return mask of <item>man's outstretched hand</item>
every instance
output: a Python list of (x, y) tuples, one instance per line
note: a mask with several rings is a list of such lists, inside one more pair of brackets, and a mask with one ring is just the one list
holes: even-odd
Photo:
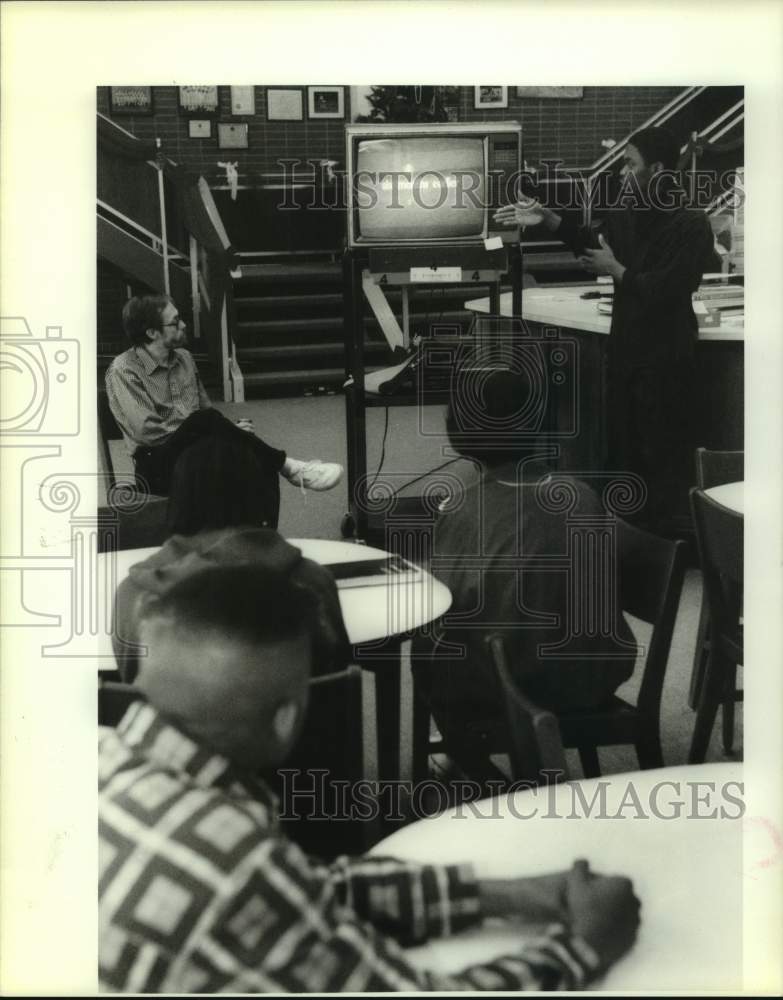
[(628, 951), (634, 942), (640, 921), (640, 902), (634, 895), (631, 881), (627, 878), (602, 876), (591, 872), (587, 860), (577, 860), (567, 877), (565, 892), (571, 931), (585, 940), (597, 954), (602, 970), (607, 968)]
[(545, 207), (536, 199), (522, 197), (514, 204), (504, 205), (493, 214), (493, 220), (496, 224), (508, 226), (535, 226), (543, 223), (546, 228), (553, 232), (560, 226), (561, 218), (558, 214)]

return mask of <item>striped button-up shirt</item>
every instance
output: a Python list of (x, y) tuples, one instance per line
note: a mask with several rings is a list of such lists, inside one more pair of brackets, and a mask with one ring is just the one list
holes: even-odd
[(188, 350), (179, 348), (172, 351), (167, 364), (159, 362), (143, 347), (133, 347), (115, 358), (106, 373), (106, 388), (110, 407), (132, 455), (139, 447), (153, 447), (164, 443), (193, 412), (210, 406), (210, 400), (201, 382), (194, 359)]
[(133, 992), (331, 992), (346, 991), (567, 989), (582, 985), (597, 963), (593, 951), (558, 925), (514, 954), (449, 977), (414, 970), (400, 946), (456, 932), (481, 920), (478, 887), (469, 866), (419, 866), (387, 858), (339, 859), (329, 867), (311, 861), (280, 834), (276, 821), (277, 803), (264, 784), (228, 760), (193, 742), (148, 705), (140, 701), (130, 707), (118, 728), (103, 737), (100, 747), (100, 977), (102, 990)]

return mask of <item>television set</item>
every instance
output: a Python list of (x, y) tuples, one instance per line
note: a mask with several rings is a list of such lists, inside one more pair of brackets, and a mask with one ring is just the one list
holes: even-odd
[(448, 245), (479, 245), (493, 234), (492, 215), (496, 208), (512, 200), (522, 163), (521, 126), (515, 122), (346, 125), (346, 147), (348, 246), (367, 247)]

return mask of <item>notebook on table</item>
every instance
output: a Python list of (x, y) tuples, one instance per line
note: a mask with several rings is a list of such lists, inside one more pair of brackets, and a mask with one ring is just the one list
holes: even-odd
[(423, 574), (419, 567), (398, 555), (364, 560), (330, 564), (323, 564), (332, 574), (339, 589), (380, 585), (386, 585), (390, 583), (410, 583), (420, 581)]

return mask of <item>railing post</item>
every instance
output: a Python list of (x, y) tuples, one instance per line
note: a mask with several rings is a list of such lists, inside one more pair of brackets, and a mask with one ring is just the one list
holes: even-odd
[[(157, 164), (158, 176), (158, 186), (160, 214), (162, 249), (163, 275), (164, 291), (166, 295), (170, 295), (169, 263), (167, 231), (163, 169), (159, 161)], [(156, 145), (159, 153), (161, 149), (161, 142), (160, 138), (156, 138)]]
[(220, 333), (221, 341), (220, 362), (223, 391), (223, 397), (225, 401), (233, 401), (233, 396), (231, 378), (231, 359), (229, 343), (227, 296), (224, 293), (220, 317)]
[(696, 171), (697, 165), (697, 159), (696, 146), (699, 136), (699, 132), (691, 132), (691, 142), (693, 143), (693, 147), (691, 155), (690, 178), (690, 202), (693, 204), (695, 197)]
[(193, 335), (196, 340), (200, 339), (201, 334), (200, 329), (200, 310), (201, 306), (199, 289), (198, 270), (198, 245), (196, 239), (190, 234), (189, 239), (190, 261), (191, 291), (193, 323)]

